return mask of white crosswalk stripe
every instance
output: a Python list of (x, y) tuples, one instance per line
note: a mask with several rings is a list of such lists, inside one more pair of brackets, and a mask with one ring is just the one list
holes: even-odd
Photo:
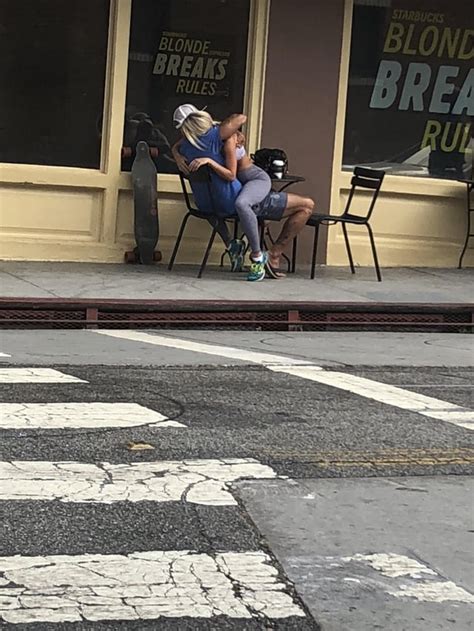
[[(15, 624), (43, 623), (53, 630), (58, 623), (156, 620), (165, 618), (232, 619), (237, 630), (250, 619), (258, 619), (266, 626), (272, 620), (307, 617), (268, 553), (255, 549), (249, 534), (250, 551), (221, 549), (202, 552), (198, 549), (178, 550), (155, 550), (135, 552), (133, 547), (122, 554), (52, 554), (41, 556), (0, 556), (0, 623)], [(109, 505), (121, 502), (123, 506), (136, 506), (140, 502), (154, 503), (161, 508), (159, 513), (178, 530), (184, 527), (169, 517), (191, 505), (204, 507), (206, 511), (239, 510), (230, 485), (238, 479), (274, 479), (278, 477), (272, 468), (251, 458), (224, 458), (112, 463), (100, 462), (19, 460), (0, 462), (0, 501), (26, 507), (31, 502), (50, 502), (68, 506), (68, 515), (73, 525), (78, 505), (92, 505), (87, 510), (103, 511)], [(48, 403), (0, 403), (0, 430), (41, 430), (121, 428), (188, 429), (186, 425), (136, 403), (116, 402), (52, 402)], [(0, 370), (0, 384), (89, 384), (85, 380), (50, 369), (20, 368)], [(200, 541), (201, 534), (183, 531), (189, 541)], [(127, 510), (120, 506), (121, 519), (127, 519)], [(212, 513), (205, 512), (201, 519), (212, 518)], [(159, 517), (153, 528), (161, 527)]]
[(57, 500), (76, 503), (110, 503), (122, 501), (136, 502), (145, 501), (163, 502), (180, 501), (212, 506), (235, 505), (235, 500), (228, 487), (229, 483), (242, 479), (269, 479), (277, 477), (273, 469), (252, 459), (199, 460), (118, 464), (103, 463), (99, 465), (79, 462), (55, 462), (33, 461), (0, 462), (0, 500)]
[(17, 383), (88, 383), (88, 382), (75, 376), (69, 375), (53, 369), (45, 368), (0, 368), (0, 384)]
[(284, 356), (246, 350), (200, 342), (130, 330), (103, 330), (92, 331), (92, 333), (154, 345), (227, 358), (261, 365), (274, 372), (287, 374), (347, 391), (365, 398), (420, 414), (426, 417), (450, 423), (469, 430), (474, 430), (474, 411), (457, 405), (373, 380), (346, 373), (326, 370), (308, 361)]
[(210, 618), (221, 615), (231, 618), (250, 619), (257, 612), (271, 619), (306, 615), (286, 591), (287, 587), (279, 578), (278, 571), (264, 552), (202, 554), (191, 551), (151, 551), (126, 555), (97, 555), (30, 557), (0, 557), (0, 618), (11, 623), (92, 621), (107, 620), (143, 620), (164, 617), (177, 617)]
[(344, 390), (363, 397), (431, 418), (444, 421), (474, 431), (474, 411), (461, 406), (394, 386), (346, 373), (331, 371), (322, 371), (317, 367), (308, 366), (302, 367), (270, 367), (273, 372), (282, 372)]
[(0, 429), (46, 429), (135, 427), (145, 425), (162, 428), (168, 427), (185, 428), (182, 423), (169, 419), (158, 412), (134, 403), (67, 402), (69, 403), (0, 403)]

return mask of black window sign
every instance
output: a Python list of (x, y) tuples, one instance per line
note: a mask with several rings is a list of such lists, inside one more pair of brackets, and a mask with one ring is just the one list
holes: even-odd
[(158, 46), (158, 51), (154, 61), (153, 74), (161, 78), (163, 89), (168, 93), (172, 92), (177, 95), (186, 95), (225, 98), (230, 97), (231, 84), (229, 76), (232, 69), (232, 56), (228, 43), (219, 45), (213, 37), (206, 38), (201, 35), (165, 31), (161, 35)]
[[(468, 176), (472, 169), (472, 142), (474, 107), (474, 14), (471, 3), (463, 0), (411, 0), (394, 0), (389, 7), (369, 6), (365, 3), (355, 7), (348, 99), (344, 160), (346, 165), (352, 161), (384, 164), (395, 173), (451, 178)], [(364, 48), (365, 52), (356, 51), (356, 46)]]
[[(156, 162), (159, 172), (176, 172), (176, 166), (171, 157), (170, 146), (180, 135), (173, 125), (173, 112), (179, 105), (190, 103), (201, 109), (206, 107), (215, 120), (221, 120), (233, 112), (242, 111), (246, 76), (250, 0), (133, 0), (131, 26), (124, 145), (133, 145), (142, 138), (160, 150)], [(124, 159), (121, 167), (126, 170), (130, 168), (131, 159)]]

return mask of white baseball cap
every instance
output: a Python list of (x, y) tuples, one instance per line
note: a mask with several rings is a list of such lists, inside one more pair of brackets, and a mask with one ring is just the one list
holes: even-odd
[[(175, 128), (179, 129), (183, 124), (186, 119), (190, 114), (202, 111), (197, 108), (191, 104), (184, 104), (175, 109), (173, 116), (173, 120)], [(204, 111), (207, 108), (203, 108)]]

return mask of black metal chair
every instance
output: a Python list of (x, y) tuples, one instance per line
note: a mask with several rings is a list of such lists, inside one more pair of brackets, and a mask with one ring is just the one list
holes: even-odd
[(467, 186), (467, 218), (466, 233), (464, 245), (459, 259), (458, 265), (458, 269), (461, 269), (464, 256), (467, 250), (470, 239), (474, 238), (474, 234), (471, 227), (471, 214), (474, 213), (474, 206), (472, 206), (471, 198), (474, 188), (474, 179), (468, 180), (458, 180)]
[[(212, 230), (198, 273), (197, 277), (201, 278), (208, 261), (209, 256), (218, 230), (218, 221), (223, 219), (216, 214), (212, 192), (210, 184), (211, 180), (210, 172), (208, 166), (203, 166), (197, 172), (187, 175), (179, 174), (182, 189), (187, 211), (182, 221), (175, 245), (168, 265), (168, 270), (172, 270), (184, 233), (187, 223), (190, 217), (201, 219), (211, 222)], [(211, 207), (206, 211), (199, 210), (192, 205), (190, 196), (191, 194), (187, 186), (187, 181), (205, 184), (208, 188), (208, 197), (210, 201)], [(233, 221), (237, 223), (237, 218), (229, 218), (229, 221)], [(235, 232), (238, 227), (235, 226)]]
[[(355, 167), (351, 183), (351, 187), (346, 205), (342, 215), (334, 215), (314, 214), (306, 224), (314, 228), (314, 237), (311, 268), (311, 279), (315, 278), (315, 271), (317, 252), (319, 229), (320, 225), (332, 225), (337, 223), (341, 223), (351, 271), (354, 275), (355, 269), (348, 236), (347, 225), (349, 224), (366, 226), (370, 240), (375, 267), (378, 281), (382, 280), (374, 239), (373, 232), (369, 222), (385, 175), (385, 171), (372, 169), (361, 167)], [(372, 191), (367, 212), (361, 215), (350, 213), (350, 207), (357, 189), (368, 189)]]

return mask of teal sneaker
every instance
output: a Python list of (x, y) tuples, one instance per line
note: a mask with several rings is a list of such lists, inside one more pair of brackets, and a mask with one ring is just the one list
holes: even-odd
[(229, 256), (231, 265), (231, 272), (241, 272), (242, 270), (245, 252), (247, 248), (246, 242), (242, 239), (233, 239), (230, 243), (228, 249), (227, 247), (227, 252)]
[(268, 254), (265, 252), (263, 252), (262, 259), (259, 261), (253, 261), (251, 259), (251, 264), (249, 273), (246, 280), (255, 282), (262, 281), (265, 277), (265, 267), (268, 261)]

